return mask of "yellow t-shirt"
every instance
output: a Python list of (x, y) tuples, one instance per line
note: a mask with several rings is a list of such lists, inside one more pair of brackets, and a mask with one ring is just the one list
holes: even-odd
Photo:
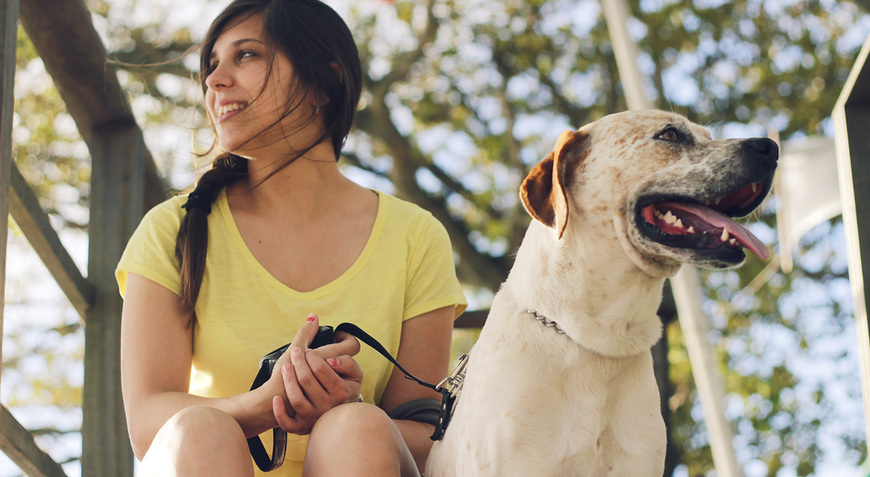
[[(377, 339), (394, 355), (398, 351), (402, 321), (445, 306), (455, 306), (456, 317), (465, 309), (466, 302), (456, 277), (451, 245), (445, 229), (432, 215), (417, 206), (380, 192), (376, 219), (366, 247), (353, 265), (334, 281), (310, 292), (299, 292), (287, 287), (266, 271), (246, 246), (232, 217), (225, 193), (220, 193), (208, 218), (209, 234), (205, 274), (195, 310), (197, 320), (194, 332), (191, 393), (207, 397), (227, 397), (248, 391), (258, 370), (258, 361), (267, 353), (291, 341), (310, 312), (317, 313), (322, 324), (335, 326), (344, 321), (353, 322)], [(174, 252), (176, 237), (184, 212), (181, 206), (187, 198), (180, 196), (168, 200), (148, 212), (131, 238), (117, 268), (116, 275), (123, 296), (128, 273), (137, 273), (179, 294), (179, 271)], [(368, 402), (379, 403), (393, 366), (365, 344), (356, 358), (365, 374), (361, 392)], [(268, 476), (299, 476), (308, 437), (289, 435), (285, 464)], [(264, 444), (271, 452), (271, 431), (263, 435)]]

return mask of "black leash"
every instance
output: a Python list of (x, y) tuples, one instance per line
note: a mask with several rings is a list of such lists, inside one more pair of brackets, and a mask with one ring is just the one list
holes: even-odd
[[(441, 440), (452, 416), (453, 407), (460, 391), (468, 356), (462, 355), (457, 366), (452, 373), (437, 385), (432, 384), (418, 378), (404, 369), (382, 344), (355, 324), (344, 322), (334, 328), (322, 325), (310, 348), (315, 348), (334, 342), (334, 332), (345, 332), (355, 337), (372, 348), (388, 360), (404, 374), (405, 378), (413, 381), (420, 385), (439, 392), (442, 396), (439, 417), (433, 435), (429, 438), (434, 441)], [(287, 433), (277, 426), (273, 431), (272, 457), (270, 458), (258, 435), (247, 440), (250, 452), (259, 469), (265, 473), (282, 466), (286, 450)], [(275, 362), (288, 348), (289, 344), (268, 353), (260, 362), (260, 368), (250, 390), (258, 388), (270, 378)]]

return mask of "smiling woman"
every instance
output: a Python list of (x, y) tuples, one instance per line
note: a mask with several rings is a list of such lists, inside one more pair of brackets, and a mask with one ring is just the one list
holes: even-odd
[[(353, 322), (377, 338), (411, 373), (434, 383), (446, 376), (453, 320), (466, 305), (456, 277), (449, 238), (440, 223), (419, 207), (357, 185), (340, 173), (337, 160), (352, 123), (361, 91), (360, 58), (347, 26), (333, 10), (317, 0), (241, 0), (232, 3), (213, 23), (201, 48), (201, 83), (220, 154), (189, 196), (170, 199), (148, 213), (130, 241), (117, 269), (118, 282), (125, 297), (122, 324), (122, 384), (131, 442), (146, 475), (257, 476), (245, 440), (279, 427), (289, 433), (284, 464), (271, 475), (348, 475), (419, 475), (430, 449), (433, 424), (427, 416), (406, 418), (396, 409), (438, 407), (438, 394), (406, 380), (376, 353), (361, 349), (354, 338), (338, 332), (336, 342), (308, 351), (319, 325)], [(260, 357), (293, 340), (265, 384), (251, 390)], [(342, 448), (342, 459), (334, 459), (335, 448)]]
[[(206, 108), (215, 127), (221, 149), (249, 159), (263, 154), (269, 146), (280, 148), (283, 141), (299, 144), (314, 144), (318, 137), (304, 137), (305, 132), (310, 136), (322, 132), (322, 124), (317, 128), (306, 128), (316, 120), (322, 99), (308, 97), (309, 91), (298, 91), (293, 82), (293, 66), (284, 54), (273, 52), (265, 40), (262, 15), (252, 15), (227, 29), (215, 43), (211, 52), (205, 78), (206, 87), (205, 98)], [(290, 135), (298, 136), (304, 136), (291, 140)]]

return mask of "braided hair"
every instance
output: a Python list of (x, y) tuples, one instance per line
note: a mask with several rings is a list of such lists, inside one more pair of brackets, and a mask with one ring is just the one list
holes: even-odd
[[(318, 113), (323, 115), (324, 131), (312, 144), (306, 145), (272, 172), (267, 178), (288, 165), (318, 144), (327, 140), (331, 141), (337, 161), (351, 127), (361, 93), (362, 83), (361, 63), (356, 45), (347, 26), (337, 13), (319, 0), (236, 0), (226, 7), (212, 23), (203, 41), (200, 52), (200, 81), (203, 92), (207, 90), (206, 79), (210, 72), (210, 59), (215, 43), (223, 32), (234, 25), (258, 14), (263, 20), (264, 33), (273, 53), (283, 53), (294, 67), (295, 82), (304, 90), (303, 99), (312, 89), (329, 100), (320, 106)], [(175, 253), (180, 269), (182, 311), (191, 318), (187, 326), (193, 326), (195, 320), (194, 309), (204, 276), (208, 242), (208, 217), (212, 204), (222, 190), (235, 181), (248, 175), (248, 164), (245, 158), (227, 152), (220, 155), (214, 162), (211, 169), (202, 175), (184, 207), (186, 211), (177, 236)], [(299, 103), (289, 94), (283, 118), (292, 113)]]

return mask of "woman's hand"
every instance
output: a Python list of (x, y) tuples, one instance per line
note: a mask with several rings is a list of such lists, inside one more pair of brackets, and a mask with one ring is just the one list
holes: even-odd
[(360, 344), (355, 338), (345, 333), (338, 333), (334, 344), (327, 345), (314, 349), (307, 349), (319, 328), (319, 321), (316, 315), (312, 314), (297, 334), (288, 350), (276, 363), (272, 378), (280, 370), (286, 396), (286, 400), (280, 396), (273, 396), (272, 406), (276, 421), (283, 430), (300, 435), (309, 433), (317, 419), (329, 409), (344, 403), (357, 401), (363, 377), (362, 370), (352, 357), (359, 352)]

